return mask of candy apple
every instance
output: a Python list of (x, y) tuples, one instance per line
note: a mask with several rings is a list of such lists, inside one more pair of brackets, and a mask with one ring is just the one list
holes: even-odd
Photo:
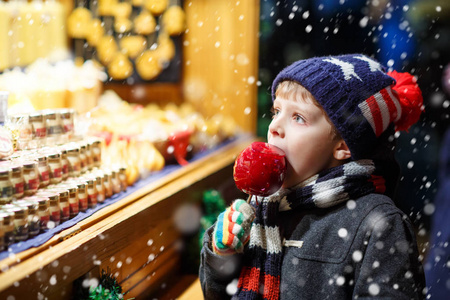
[(262, 142), (254, 142), (241, 152), (235, 161), (234, 168), (234, 178), (236, 186), (242, 191), (250, 195), (261, 196), (267, 196), (272, 194), (279, 190), (282, 186), (286, 171), (286, 164), (284, 151), (273, 145)]

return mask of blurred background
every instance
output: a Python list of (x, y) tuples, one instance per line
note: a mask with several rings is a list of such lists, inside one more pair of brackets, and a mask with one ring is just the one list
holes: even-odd
[[(44, 293), (52, 299), (68, 298), (73, 289), (72, 282), (100, 276), (100, 269), (109, 270), (132, 298), (154, 294), (168, 298), (166, 286), (178, 286), (169, 282), (185, 272), (197, 277), (199, 250), (202, 230), (213, 224), (218, 214), (238, 193), (232, 177), (232, 163), (243, 146), (238, 144), (225, 156), (222, 148), (242, 137), (265, 139), (270, 121), (271, 84), (278, 72), (294, 61), (315, 56), (363, 53), (380, 61), (387, 69), (411, 73), (416, 77), (424, 97), (424, 111), (419, 121), (407, 131), (396, 135), (397, 144), (396, 153), (402, 172), (395, 201), (414, 223), (427, 277), (428, 299), (448, 299), (450, 292), (450, 258), (448, 245), (450, 238), (450, 2), (446, 0), (78, 0), (0, 0), (0, 100), (8, 91), (7, 108), (0, 106), (0, 119), (14, 143), (15, 156), (0, 150), (1, 157), (6, 160), (19, 159), (48, 147), (63, 153), (63, 142), (80, 141), (89, 136), (102, 143), (102, 165), (119, 165), (125, 172), (127, 191), (118, 196), (132, 199), (116, 208), (116, 212), (128, 222), (116, 222), (112, 229), (99, 229), (95, 238), (78, 243), (74, 238), (71, 255), (78, 255), (79, 260), (58, 256), (60, 263), (39, 260), (35, 254), (57, 245), (60, 241), (27, 254), (16, 253), (21, 259), (33, 261), (42, 271), (24, 269), (5, 248), (0, 254), (0, 296), (21, 298), (26, 283), (39, 298)], [(165, 185), (155, 185), (142, 192), (160, 171), (167, 172), (173, 167), (182, 174), (183, 184), (176, 185), (179, 190), (165, 194), (158, 203), (147, 204), (147, 196)], [(58, 124), (61, 133), (49, 143), (36, 135), (36, 118), (43, 126), (49, 115), (60, 116), (62, 122), (70, 121), (70, 132)], [(183, 167), (202, 152), (214, 158), (199, 167)], [(94, 227), (115, 214), (90, 217), (86, 223)], [(13, 265), (18, 265), (18, 280), (12, 281), (7, 271)], [(81, 250), (100, 243), (103, 248), (90, 253)], [(45, 288), (39, 283), (48, 277), (58, 279)], [(215, 172), (208, 168), (221, 159), (225, 162)], [(171, 223), (172, 218), (183, 224), (180, 229)], [(68, 273), (65, 264), (79, 271)], [(190, 174), (203, 173), (201, 179)], [(127, 214), (120, 215), (126, 206)]]
[(439, 185), (437, 174), (439, 166), (439, 152), (444, 134), (450, 122), (449, 115), (450, 111), (448, 65), (450, 58), (450, 16), (449, 5), (441, 1), (410, 1), (406, 0), (392, 1), (361, 1), (355, 0), (337, 1), (325, 0), (303, 1), (280, 1), (262, 0), (261, 7), (259, 77), (261, 83), (258, 95), (258, 134), (264, 137), (271, 119), (267, 109), (271, 106), (270, 88), (272, 80), (281, 69), (296, 60), (316, 56), (361, 52), (374, 57), (389, 69), (401, 72), (409, 72), (416, 76), (423, 93), (425, 110), (419, 122), (410, 129), (408, 133), (401, 133), (398, 137), (397, 157), (401, 164), (403, 175), (398, 193), (398, 204), (416, 223), (421, 228), (429, 229), (431, 216), (434, 211), (432, 204)]

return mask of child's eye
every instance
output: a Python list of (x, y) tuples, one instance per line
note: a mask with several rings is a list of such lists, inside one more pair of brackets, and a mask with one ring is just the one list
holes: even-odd
[(294, 114), (294, 119), (297, 123), (304, 124), (307, 122), (305, 120), (301, 115), (297, 114), (295, 116)]
[(272, 118), (272, 119), (280, 113), (280, 110), (277, 108), (272, 107), (270, 111)]

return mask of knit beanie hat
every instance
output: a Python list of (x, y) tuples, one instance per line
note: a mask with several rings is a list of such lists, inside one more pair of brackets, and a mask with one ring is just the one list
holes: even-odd
[(350, 150), (353, 159), (372, 158), (380, 142), (380, 136), (389, 129), (406, 130), (419, 119), (422, 109), (422, 95), (414, 77), (410, 73), (385, 72), (385, 68), (376, 61), (362, 54), (347, 54), (347, 55), (323, 57), (316, 57), (295, 62), (281, 71), (274, 80), (272, 87), (272, 99), (275, 100), (275, 92), (280, 82), (288, 80), (298, 82), (309, 91), (323, 108)]

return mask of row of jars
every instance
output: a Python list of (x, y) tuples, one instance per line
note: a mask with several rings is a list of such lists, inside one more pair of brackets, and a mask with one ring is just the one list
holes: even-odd
[(46, 146), (52, 146), (70, 141), (74, 134), (74, 130), (75, 110), (63, 108), (65, 109), (52, 109), (37, 111), (27, 114), (18, 114), (8, 116), (7, 127), (11, 130), (13, 138), (13, 142), (15, 142), (14, 148), (18, 150), (30, 149), (34, 149)]
[(42, 188), (52, 184), (60, 183), (70, 177), (77, 177), (96, 167), (99, 167), (101, 163), (101, 141), (98, 139), (88, 139), (77, 142), (72, 142), (61, 146), (53, 147), (47, 147), (31, 150), (16, 151), (8, 160), (0, 162), (0, 204), (5, 204), (10, 203), (13, 199), (17, 199), (35, 194), (38, 188)]
[(24, 241), (58, 225), (76, 216), (81, 212), (85, 212), (89, 208), (95, 208), (98, 203), (102, 203), (108, 198), (119, 192), (126, 190), (127, 186), (127, 181), (125, 173), (125, 168), (94, 168), (94, 169), (77, 178), (71, 176), (63, 182), (56, 184), (51, 184), (44, 188), (40, 189), (32, 196), (28, 196), (18, 200), (14, 200), (9, 203), (0, 205), (0, 251), (5, 249), (16, 242)]

